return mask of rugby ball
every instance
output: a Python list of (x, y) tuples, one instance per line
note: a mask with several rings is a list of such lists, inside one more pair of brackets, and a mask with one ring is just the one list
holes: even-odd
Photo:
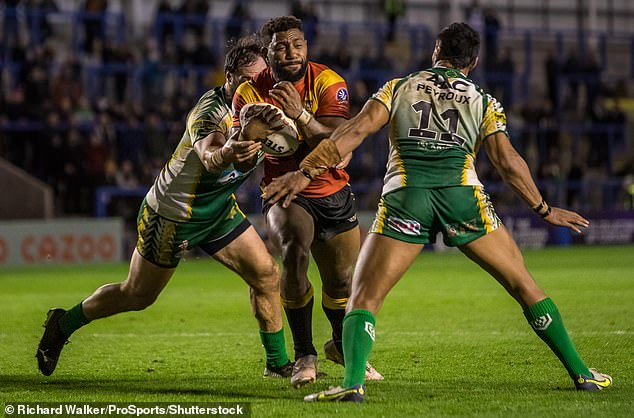
[[(299, 145), (299, 141), (297, 128), (293, 120), (287, 117), (281, 109), (269, 103), (249, 103), (242, 108), (240, 112), (240, 120), (243, 137), (252, 140), (261, 140), (264, 152), (276, 156), (288, 156), (293, 154), (297, 149)], [(261, 114), (268, 109), (274, 109), (280, 117), (269, 126)], [(265, 134), (271, 128), (275, 130), (273, 133)]]

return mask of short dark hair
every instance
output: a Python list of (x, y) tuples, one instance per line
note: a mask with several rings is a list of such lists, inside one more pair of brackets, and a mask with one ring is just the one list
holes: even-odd
[(456, 68), (465, 68), (469, 66), (478, 55), (480, 43), (480, 38), (478, 32), (465, 23), (454, 23), (442, 29), (437, 38), (440, 43), (440, 47), (437, 59), (447, 60)]
[(254, 34), (242, 37), (232, 42), (228, 46), (229, 48), (226, 54), (224, 69), (225, 73), (235, 73), (238, 69), (241, 66), (255, 62), (259, 56), (266, 60), (266, 53), (264, 45), (260, 37)]
[(279, 16), (271, 19), (265, 23), (262, 27), (260, 31), (261, 36), (269, 42), (272, 37), (274, 33), (280, 32), (287, 31), (291, 29), (297, 29), (303, 32), (303, 24), (301, 20), (294, 16)]

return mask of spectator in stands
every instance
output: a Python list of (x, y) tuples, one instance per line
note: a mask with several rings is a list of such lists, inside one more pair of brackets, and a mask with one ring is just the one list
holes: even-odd
[(81, 68), (78, 61), (72, 58), (61, 63), (60, 69), (51, 81), (50, 88), (50, 94), (53, 107), (69, 114), (74, 106), (78, 103), (80, 98), (84, 93), (81, 74)]
[(291, 2), (290, 11), (290, 15), (294, 16), (303, 21), (305, 38), (309, 45), (314, 45), (317, 39), (319, 19), (313, 3), (309, 1), (306, 6), (300, 0), (295, 0)]
[(589, 50), (584, 55), (580, 70), (583, 78), (583, 83), (586, 89), (585, 112), (585, 116), (590, 117), (598, 117), (595, 114), (595, 106), (599, 101), (599, 93), (601, 89), (601, 83), (600, 78), (601, 70), (595, 50)]
[(578, 56), (577, 49), (573, 46), (569, 51), (566, 59), (561, 70), (563, 74), (568, 82), (568, 94), (563, 105), (566, 110), (575, 110), (577, 109), (579, 93), (579, 78), (581, 71), (581, 62)]
[(139, 185), (139, 181), (137, 176), (135, 172), (135, 167), (132, 161), (126, 159), (122, 162), (117, 170), (114, 175), (115, 185), (121, 188), (128, 189), (136, 189)]
[(86, 195), (84, 181), (84, 169), (83, 165), (84, 159), (81, 133), (76, 126), (72, 126), (68, 133), (64, 149), (65, 158), (64, 161), (64, 169), (65, 183), (64, 192), (62, 196), (66, 213), (71, 214), (87, 213), (86, 202), (90, 197)]
[(390, 42), (394, 41), (395, 37), (396, 29), (396, 24), (399, 18), (405, 15), (406, 9), (406, 4), (404, 0), (383, 0), (383, 11), (386, 17), (387, 21), (387, 29), (385, 39), (385, 41)]
[(21, 30), (19, 21), (19, 17), (22, 11), (22, 0), (0, 0), (0, 5), (4, 6), (5, 10), (3, 14), (3, 19), (2, 32), (0, 35), (0, 45), (4, 46), (14, 44), (19, 40)]
[(545, 68), (547, 87), (547, 91), (551, 106), (551, 107), (555, 113), (559, 110), (560, 100), (560, 88), (559, 81), (560, 83), (561, 66), (559, 60), (553, 50), (550, 50), (545, 61)]
[(178, 12), (185, 20), (185, 30), (194, 32), (197, 37), (201, 37), (204, 33), (205, 23), (204, 19), (207, 15), (209, 11), (209, 0), (185, 0)]
[(104, 42), (106, 26), (105, 13), (108, 7), (108, 0), (85, 0), (83, 7), (84, 17), (83, 15), (84, 35), (84, 51), (89, 53), (92, 52), (94, 42), (98, 39)]
[(490, 70), (495, 69), (499, 54), (499, 32), (501, 28), (501, 24), (498, 15), (493, 7), (487, 7), (484, 11), (483, 15), (484, 21), (485, 57), (485, 69)]
[(174, 21), (176, 15), (176, 11), (172, 7), (170, 0), (161, 0), (157, 6), (157, 11), (155, 19), (155, 30), (159, 35), (160, 44), (164, 44), (168, 37), (173, 38), (175, 34)]
[(48, 14), (56, 12), (59, 10), (54, 0), (27, 0), (26, 4), (27, 12), (27, 24), (29, 28), (33, 28), (35, 29), (33, 42), (39, 44), (43, 43), (52, 36), (53, 30), (48, 20)]
[(229, 42), (240, 37), (243, 31), (244, 21), (249, 18), (249, 14), (247, 6), (245, 0), (235, 0), (232, 10), (226, 24), (225, 31), (225, 41)]

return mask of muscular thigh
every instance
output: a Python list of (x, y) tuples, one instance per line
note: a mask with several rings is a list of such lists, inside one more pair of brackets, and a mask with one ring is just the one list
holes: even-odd
[(294, 202), (288, 208), (284, 208), (279, 204), (274, 205), (267, 210), (265, 214), (268, 230), (271, 237), (284, 251), (286, 247), (293, 247), (304, 251), (308, 251), (314, 235), (314, 226), (313, 219), (306, 209)]
[(360, 230), (358, 226), (350, 230), (341, 233), (326, 241), (316, 240), (312, 246), (312, 253), (319, 270), (325, 290), (330, 297), (348, 297), (350, 285), (355, 264), (359, 253), (360, 241)]
[(268, 277), (277, 275), (277, 270), (275, 262), (269, 253), (263, 241), (253, 227), (249, 226), (245, 231), (223, 248), (213, 254), (213, 257), (227, 267), (241, 276), (247, 283), (251, 284), (264, 277)]

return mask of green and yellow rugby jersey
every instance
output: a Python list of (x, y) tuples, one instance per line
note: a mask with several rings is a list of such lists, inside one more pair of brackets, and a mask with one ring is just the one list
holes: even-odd
[(205, 93), (187, 116), (186, 128), (181, 140), (172, 156), (157, 177), (146, 197), (147, 204), (160, 215), (174, 221), (205, 222), (214, 219), (212, 215), (225, 205), (227, 200), (234, 199), (233, 193), (253, 170), (245, 173), (238, 171), (231, 165), (222, 171), (213, 173), (206, 170), (193, 146), (195, 142), (203, 139), (213, 132), (218, 132), (227, 136), (232, 124), (231, 101), (226, 99), (223, 87), (219, 86)]
[(431, 188), (462, 185), (481, 186), (475, 170), (475, 156), (483, 140), (496, 132), (506, 132), (506, 117), (500, 103), (457, 70), (443, 67), (434, 67), (402, 78), (389, 81), (370, 98), (385, 105), (390, 115), (389, 131), (390, 149), (383, 189), (383, 194), (405, 186), (412, 187)]

